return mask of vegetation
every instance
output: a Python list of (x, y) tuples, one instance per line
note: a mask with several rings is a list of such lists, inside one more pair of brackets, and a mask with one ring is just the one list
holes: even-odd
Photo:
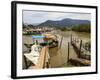
[[(91, 31), (91, 27), (90, 23), (86, 24), (82, 24), (74, 25), (71, 27), (72, 26), (67, 26), (63, 27), (65, 26), (61, 26), (50, 24), (47, 26), (49, 27), (52, 28), (50, 27), (58, 29), (62, 31), (71, 31), (69, 30), (80, 32), (86, 32), (90, 33)], [(28, 25), (23, 24), (23, 29), (24, 29), (28, 28), (26, 29), (32, 28), (36, 28), (36, 26), (30, 24)], [(33, 33), (29, 32), (27, 34), (29, 35)]]
[(55, 28), (60, 30), (63, 31), (70, 31), (72, 29), (68, 27), (55, 27)]
[(60, 27), (59, 29), (62, 31), (66, 31), (66, 27)]
[(70, 30), (80, 32), (86, 32), (90, 33), (91, 32), (91, 28), (90, 24), (81, 24), (77, 25), (73, 25), (71, 28), (71, 26), (67, 27), (61, 26), (52, 26), (56, 28), (56, 29), (60, 29), (62, 31), (72, 31)]
[(76, 25), (72, 27), (73, 32), (74, 31), (81, 32), (89, 32), (90, 34), (91, 30), (90, 24), (79, 24), (81, 25)]

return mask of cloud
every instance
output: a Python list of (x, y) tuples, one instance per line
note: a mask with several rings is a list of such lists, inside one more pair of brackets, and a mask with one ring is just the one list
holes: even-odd
[(67, 13), (63, 12), (53, 12), (39, 11), (23, 11), (23, 21), (24, 23), (33, 24), (40, 23), (44, 22), (48, 20), (60, 20), (66, 18), (77, 19), (86, 20), (90, 20), (91, 19), (91, 15), (88, 13), (79, 13), (65, 12)]

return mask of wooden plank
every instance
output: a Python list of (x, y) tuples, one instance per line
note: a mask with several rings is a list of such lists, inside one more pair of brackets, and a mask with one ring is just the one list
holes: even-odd
[(38, 69), (36, 68), (43, 68), (44, 66), (46, 54), (46, 49), (49, 47), (43, 47), (41, 50), (39, 58), (37, 65), (34, 66), (33, 64), (32, 68)]
[(68, 60), (73, 64), (77, 64), (76, 65), (78, 64), (86, 66), (90, 66), (91, 65), (91, 61), (89, 60), (78, 58), (74, 58), (76, 59), (72, 59)]

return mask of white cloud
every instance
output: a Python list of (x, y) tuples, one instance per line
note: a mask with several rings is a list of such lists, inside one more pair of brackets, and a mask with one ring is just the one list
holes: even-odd
[(32, 24), (37, 23), (41, 23), (46, 21), (47, 20), (60, 20), (66, 18), (77, 19), (86, 20), (90, 20), (91, 19), (91, 15), (88, 13), (89, 14), (85, 13), (79, 13), (65, 12), (67, 13), (61, 12), (53, 12), (39, 11), (23, 11), (23, 22), (26, 23)]

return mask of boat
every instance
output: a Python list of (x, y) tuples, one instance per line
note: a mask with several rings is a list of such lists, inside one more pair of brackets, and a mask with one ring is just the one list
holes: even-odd
[[(26, 67), (27, 68), (31, 68), (29, 67), (34, 68), (43, 68), (48, 67), (47, 64), (48, 62), (49, 64), (50, 55), (49, 57), (49, 52), (47, 50), (48, 47), (47, 46), (43, 47), (42, 47), (39, 45), (37, 39), (35, 43), (35, 44), (31, 46), (31, 52), (29, 53), (24, 53), (24, 57), (25, 61), (26, 65), (25, 63)], [(27, 63), (27, 60), (31, 62), (33, 64), (31, 65), (27, 65), (28, 61)]]

